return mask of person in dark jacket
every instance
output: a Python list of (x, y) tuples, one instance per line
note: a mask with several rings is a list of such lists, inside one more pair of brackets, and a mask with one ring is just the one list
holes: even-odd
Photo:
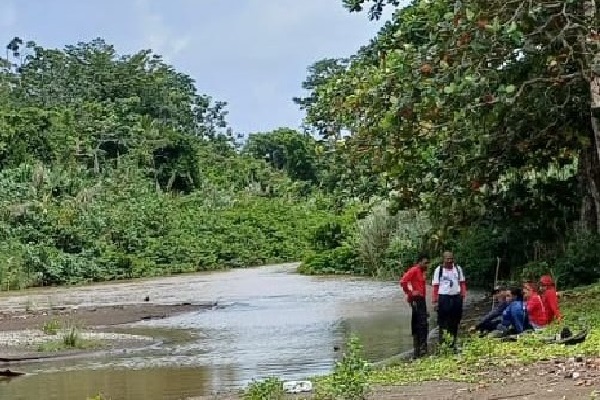
[(529, 324), (525, 305), (523, 292), (521, 288), (512, 288), (507, 298), (508, 305), (505, 309), (502, 315), (502, 320), (495, 331), (491, 333), (493, 337), (500, 337), (515, 334), (519, 334), (524, 332)]
[(475, 328), (479, 332), (481, 337), (495, 330), (502, 320), (502, 314), (509, 304), (507, 301), (507, 297), (510, 293), (509, 289), (502, 287), (497, 287), (491, 292), (494, 299), (494, 306), (492, 310), (481, 319)]

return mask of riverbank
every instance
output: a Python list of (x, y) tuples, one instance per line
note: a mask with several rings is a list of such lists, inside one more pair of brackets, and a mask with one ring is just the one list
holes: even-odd
[[(457, 355), (447, 353), (411, 362), (404, 361), (377, 369), (370, 374), (369, 381), (372, 389), (368, 399), (454, 399), (458, 400), (477, 399), (497, 400), (504, 399), (542, 399), (546, 400), (573, 399), (590, 399), (600, 395), (600, 310), (598, 306), (600, 299), (600, 284), (562, 293), (561, 306), (564, 316), (563, 322), (549, 327), (543, 332), (522, 335), (516, 342), (503, 342), (496, 339), (471, 337), (464, 342), (461, 354)], [(560, 331), (564, 327), (568, 327), (575, 333), (587, 328), (588, 334), (584, 342), (576, 345), (550, 344), (544, 340)], [(230, 400), (243, 398), (238, 394), (230, 393), (215, 398), (222, 400)], [(324, 387), (331, 383), (327, 377), (315, 383)], [(207, 400), (214, 397), (195, 397), (194, 400)]]
[(214, 308), (214, 303), (200, 304), (185, 303), (175, 304), (154, 304), (145, 302), (138, 304), (95, 306), (55, 306), (33, 310), (27, 309), (16, 309), (0, 312), (0, 365), (12, 365), (19, 363), (79, 356), (80, 357), (110, 351), (130, 351), (159, 344), (162, 338), (141, 334), (130, 333), (122, 329), (124, 325), (146, 320), (161, 319), (185, 313)]

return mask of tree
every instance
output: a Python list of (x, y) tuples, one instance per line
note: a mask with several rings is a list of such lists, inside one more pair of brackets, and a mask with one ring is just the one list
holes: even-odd
[(291, 179), (312, 182), (316, 182), (318, 178), (318, 173), (316, 163), (316, 143), (314, 139), (307, 135), (288, 128), (281, 128), (271, 132), (250, 134), (242, 152), (250, 155), (255, 158), (264, 160), (270, 164), (273, 168), (280, 170), (285, 171)]
[[(535, 192), (538, 200), (551, 195), (555, 204), (569, 208), (573, 198), (583, 194), (582, 220), (589, 230), (598, 230), (600, 216), (597, 205), (599, 178), (595, 118), (591, 112), (591, 84), (594, 80), (594, 55), (598, 54), (598, 36), (592, 29), (598, 25), (598, 16), (589, 17), (589, 1), (558, 2), (546, 1), (527, 2), (423, 0), (397, 11), (392, 22), (397, 31), (391, 36), (388, 28), (378, 38), (378, 49), (386, 55), (386, 62), (379, 65), (359, 60), (354, 61), (343, 76), (338, 76), (315, 90), (318, 101), (307, 111), (308, 121), (318, 126), (333, 115), (336, 123), (354, 133), (346, 145), (351, 154), (362, 154), (365, 166), (387, 174), (405, 206), (423, 205), (447, 220), (446, 225), (463, 225), (487, 215), (506, 215), (507, 210), (497, 210), (500, 197), (510, 213)], [(556, 192), (557, 186), (539, 179), (531, 180), (525, 197), (509, 197), (518, 181), (535, 170), (547, 177), (570, 163), (578, 163), (578, 175), (583, 191)], [(376, 11), (387, 2), (345, 1), (352, 11), (358, 11), (365, 3), (372, 3)], [(572, 186), (573, 178), (565, 175), (562, 180)]]
[(5, 143), (14, 140), (23, 146), (7, 146), (4, 152), (0, 152), (2, 167), (14, 166), (26, 161), (40, 161), (47, 163), (52, 160), (82, 164), (99, 173), (101, 169), (117, 165), (126, 156), (143, 159), (160, 188), (188, 193), (199, 184), (197, 147), (209, 142), (215, 151), (224, 152), (233, 151), (231, 132), (225, 120), (226, 113), (224, 102), (213, 102), (209, 96), (198, 93), (192, 78), (176, 71), (149, 50), (143, 50), (131, 55), (118, 55), (113, 47), (100, 39), (69, 46), (62, 50), (42, 48), (33, 42), (24, 43), (20, 38), (14, 38), (7, 47), (7, 65), (2, 74), (3, 89), (11, 103), (0, 111), (0, 118), (11, 127), (3, 132)]

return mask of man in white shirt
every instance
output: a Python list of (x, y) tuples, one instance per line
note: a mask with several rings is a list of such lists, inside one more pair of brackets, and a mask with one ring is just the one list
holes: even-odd
[(463, 303), (467, 293), (466, 284), (466, 280), (462, 268), (454, 263), (454, 258), (453, 253), (449, 251), (443, 252), (443, 264), (437, 267), (434, 272), (432, 281), (433, 291), (433, 301), (434, 307), (437, 311), (439, 331), (439, 342), (442, 343), (445, 331), (449, 333), (453, 336), (452, 347), (456, 346), (459, 325), (462, 319)]

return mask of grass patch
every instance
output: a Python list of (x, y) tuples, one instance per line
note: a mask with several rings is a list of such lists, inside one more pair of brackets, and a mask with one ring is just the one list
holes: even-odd
[(81, 328), (73, 321), (68, 322), (61, 326), (60, 322), (54, 319), (45, 323), (42, 328), (43, 332), (47, 335), (56, 336), (60, 333), (59, 339), (45, 342), (38, 345), (37, 352), (55, 352), (74, 349), (82, 350), (97, 349), (104, 347), (104, 341), (96, 340), (86, 339), (81, 336)]
[(39, 352), (49, 353), (70, 350), (85, 350), (100, 349), (104, 347), (104, 342), (99, 340), (83, 339), (78, 339), (74, 345), (66, 344), (64, 340), (55, 340), (47, 342), (42, 343), (38, 345), (37, 350)]
[(61, 325), (60, 321), (56, 320), (55, 318), (44, 323), (42, 327), (42, 331), (47, 335), (57, 335), (57, 334), (60, 329)]
[[(562, 323), (550, 326), (543, 332), (522, 335), (517, 342), (501, 342), (497, 339), (472, 337), (465, 341), (462, 353), (458, 355), (443, 354), (410, 362), (401, 363), (374, 371), (370, 376), (370, 382), (376, 384), (390, 384), (399, 385), (420, 382), (445, 380), (467, 382), (473, 382), (484, 380), (486, 371), (505, 367), (527, 365), (540, 361), (557, 358), (581, 356), (600, 356), (600, 308), (597, 304), (600, 300), (600, 283), (592, 286), (565, 292), (561, 299), (561, 310), (565, 317)], [(582, 344), (570, 346), (544, 343), (542, 339), (560, 331), (566, 325), (575, 333), (584, 328), (589, 328), (587, 340)]]

